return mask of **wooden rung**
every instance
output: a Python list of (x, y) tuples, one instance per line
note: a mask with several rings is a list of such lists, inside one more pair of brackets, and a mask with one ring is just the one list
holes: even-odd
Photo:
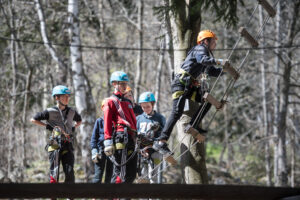
[(204, 142), (205, 140), (205, 136), (201, 134), (200, 134), (198, 130), (194, 128), (189, 124), (190, 125), (187, 125), (184, 131), (189, 134), (190, 134), (200, 143)]
[(258, 47), (259, 43), (253, 38), (254, 37), (250, 35), (248, 31), (247, 31), (245, 27), (241, 27), (239, 30), (239, 31), (242, 37), (243, 36), (252, 46), (253, 47), (255, 48)]
[(270, 17), (274, 17), (276, 14), (276, 10), (269, 4), (267, 0), (258, 0), (258, 3), (261, 4), (261, 5), (268, 13)]
[(167, 161), (167, 162), (174, 166), (177, 165), (177, 161), (175, 160), (173, 156), (169, 155), (169, 156), (163, 158)]
[(218, 109), (222, 107), (222, 103), (215, 99), (212, 95), (207, 92), (206, 92), (203, 97), (205, 101), (209, 102), (210, 103), (216, 107)]
[(140, 179), (138, 178), (136, 182), (140, 184), (149, 184), (150, 182), (150, 180), (149, 179), (141, 178)]
[(236, 81), (239, 77), (239, 73), (235, 70), (236, 69), (232, 67), (229, 62), (226, 62), (226, 63), (223, 68), (223, 71), (226, 72), (228, 72)]

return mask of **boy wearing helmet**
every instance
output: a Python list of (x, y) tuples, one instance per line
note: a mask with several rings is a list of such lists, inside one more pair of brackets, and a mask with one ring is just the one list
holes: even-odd
[[(208, 91), (205, 80), (207, 76), (218, 77), (222, 72), (222, 68), (216, 68), (215, 65), (220, 65), (224, 66), (228, 60), (222, 59), (214, 59), (212, 52), (215, 49), (217, 37), (211, 30), (205, 30), (198, 33), (197, 44), (189, 51), (187, 56), (181, 66), (180, 72), (176, 75), (171, 85), (173, 104), (172, 112), (162, 132), (160, 139), (167, 140), (169, 137), (175, 124), (183, 114), (186, 99), (190, 99), (203, 104), (199, 107), (199, 112), (202, 107), (204, 102), (203, 100), (203, 96), (206, 91)], [(203, 109), (204, 111), (198, 121), (197, 126), (201, 121), (212, 105), (208, 103)], [(203, 133), (206, 132), (198, 127), (194, 127)], [(195, 119), (195, 115), (191, 121), (191, 122)]]
[[(90, 143), (92, 156), (92, 160), (94, 163), (94, 167), (95, 175), (94, 173), (93, 183), (101, 183), (104, 172), (104, 168), (105, 170), (105, 178), (104, 183), (110, 183), (111, 181), (113, 167), (112, 163), (106, 155), (105, 156), (104, 149), (104, 143), (103, 145), (104, 139), (104, 121), (102, 117), (101, 117), (96, 120), (93, 131)], [(103, 112), (103, 107), (106, 100), (105, 98), (101, 104), (101, 108)]]
[[(144, 112), (141, 115), (137, 116), (137, 127), (138, 135), (141, 141), (141, 154), (139, 162), (140, 167), (139, 172), (139, 176), (143, 177), (148, 174), (149, 174), (149, 170), (154, 168), (160, 162), (161, 158), (161, 151), (165, 151), (162, 154), (166, 156), (166, 154), (171, 155), (171, 152), (166, 145), (164, 150), (163, 148), (155, 149), (155, 139), (159, 137), (162, 130), (165, 125), (166, 120), (164, 116), (154, 110), (154, 106), (156, 101), (153, 92), (145, 92), (140, 95), (138, 102), (141, 106)], [(151, 183), (159, 183), (158, 176), (150, 176), (149, 178)], [(147, 165), (152, 164), (153, 166), (149, 169)]]
[[(59, 169), (60, 161), (62, 161), (63, 170), (65, 174), (65, 182), (71, 183), (75, 183), (74, 168), (74, 158), (72, 142), (72, 133), (81, 123), (81, 117), (76, 110), (68, 106), (70, 95), (70, 91), (67, 87), (62, 85), (59, 85), (53, 88), (52, 95), (57, 103), (57, 105), (36, 114), (31, 120), (31, 122), (37, 125), (44, 127), (48, 130), (52, 132), (47, 148), (49, 156), (50, 166), (50, 183), (54, 183), (59, 182)], [(42, 120), (46, 120), (45, 124)]]
[[(104, 115), (104, 151), (106, 155), (110, 157), (114, 165), (113, 174), (111, 182), (114, 183), (132, 183), (134, 180), (136, 175), (137, 159), (135, 148), (136, 124), (136, 119), (131, 101), (124, 97), (129, 79), (126, 73), (121, 71), (117, 71), (111, 74), (110, 82), (114, 88), (114, 92), (111, 97), (107, 98), (105, 102), (103, 107)], [(114, 124), (115, 130), (112, 129)]]

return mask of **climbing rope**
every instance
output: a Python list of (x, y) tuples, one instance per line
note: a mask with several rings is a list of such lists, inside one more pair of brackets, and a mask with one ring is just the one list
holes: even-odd
[[(230, 82), (223, 95), (222, 98), (221, 102), (225, 100), (226, 101), (228, 97), (228, 95), (230, 91), (233, 87), (237, 79), (231, 78)], [(264, 21), (264, 22), (260, 27), (260, 31), (259, 29), (258, 33), (255, 38), (257, 40), (259, 39), (264, 28), (271, 16), (267, 16)], [(250, 50), (248, 50), (237, 70), (237, 72), (240, 72), (250, 52)], [(231, 57), (241, 39), (241, 33), (240, 35), (232, 50), (227, 59), (229, 60)], [(191, 147), (195, 146), (198, 142), (198, 140), (196, 140), (190, 147), (179, 155), (175, 160), (177, 160), (190, 150)], [(259, 3), (257, 3), (247, 23), (246, 27), (248, 27), (254, 15), (254, 14), (258, 7)], [(200, 117), (201, 117), (207, 104), (207, 102), (205, 102), (197, 116), (196, 119)], [(216, 84), (219, 80), (223, 71), (223, 67), (221, 71), (221, 72), (215, 81), (210, 92), (214, 90)], [(206, 128), (207, 130), (208, 128), (212, 122), (218, 110), (216, 110), (208, 124)], [(162, 169), (155, 174), (159, 173), (169, 167), (171, 165), (168, 165)], [(279, 1), (280, 0), (276, 0), (278, 1), (272, 6), (274, 7), (276, 6)], [(195, 120), (192, 125), (193, 127), (197, 121), (198, 120)], [(156, 167), (149, 173), (151, 173), (158, 167)], [(176, 149), (174, 147), (174, 149), (172, 152)], [(162, 163), (160, 162), (158, 166)], [(181, 142), (179, 144), (183, 141), (184, 137)]]

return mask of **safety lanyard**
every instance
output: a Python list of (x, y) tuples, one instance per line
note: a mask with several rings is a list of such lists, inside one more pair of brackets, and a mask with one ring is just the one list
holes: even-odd
[(129, 127), (130, 129), (130, 124), (126, 119), (125, 114), (121, 106), (119, 105), (117, 97), (113, 96), (111, 96), (111, 98), (120, 116), (123, 120), (125, 122), (125, 126)]
[(66, 127), (67, 121), (67, 116), (69, 112), (70, 108), (66, 106), (65, 110), (66, 109), (67, 109), (65, 115), (65, 117), (62, 112), (59, 108), (58, 106), (57, 109), (59, 110), (61, 117), (62, 123), (63, 121), (64, 128), (67, 132), (67, 125)]

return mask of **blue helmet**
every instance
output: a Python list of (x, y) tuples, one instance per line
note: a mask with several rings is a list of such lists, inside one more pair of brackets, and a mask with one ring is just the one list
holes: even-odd
[(156, 101), (155, 98), (154, 94), (151, 92), (145, 92), (140, 95), (138, 103), (150, 102), (154, 102)]
[(110, 79), (110, 83), (112, 83), (114, 81), (125, 81), (129, 82), (129, 78), (127, 74), (125, 72), (121, 71), (116, 71), (112, 73)]
[(61, 85), (57, 85), (59, 86), (55, 86), (52, 91), (52, 96), (59, 95), (67, 94), (71, 94), (70, 89), (69, 91), (68, 87)]

